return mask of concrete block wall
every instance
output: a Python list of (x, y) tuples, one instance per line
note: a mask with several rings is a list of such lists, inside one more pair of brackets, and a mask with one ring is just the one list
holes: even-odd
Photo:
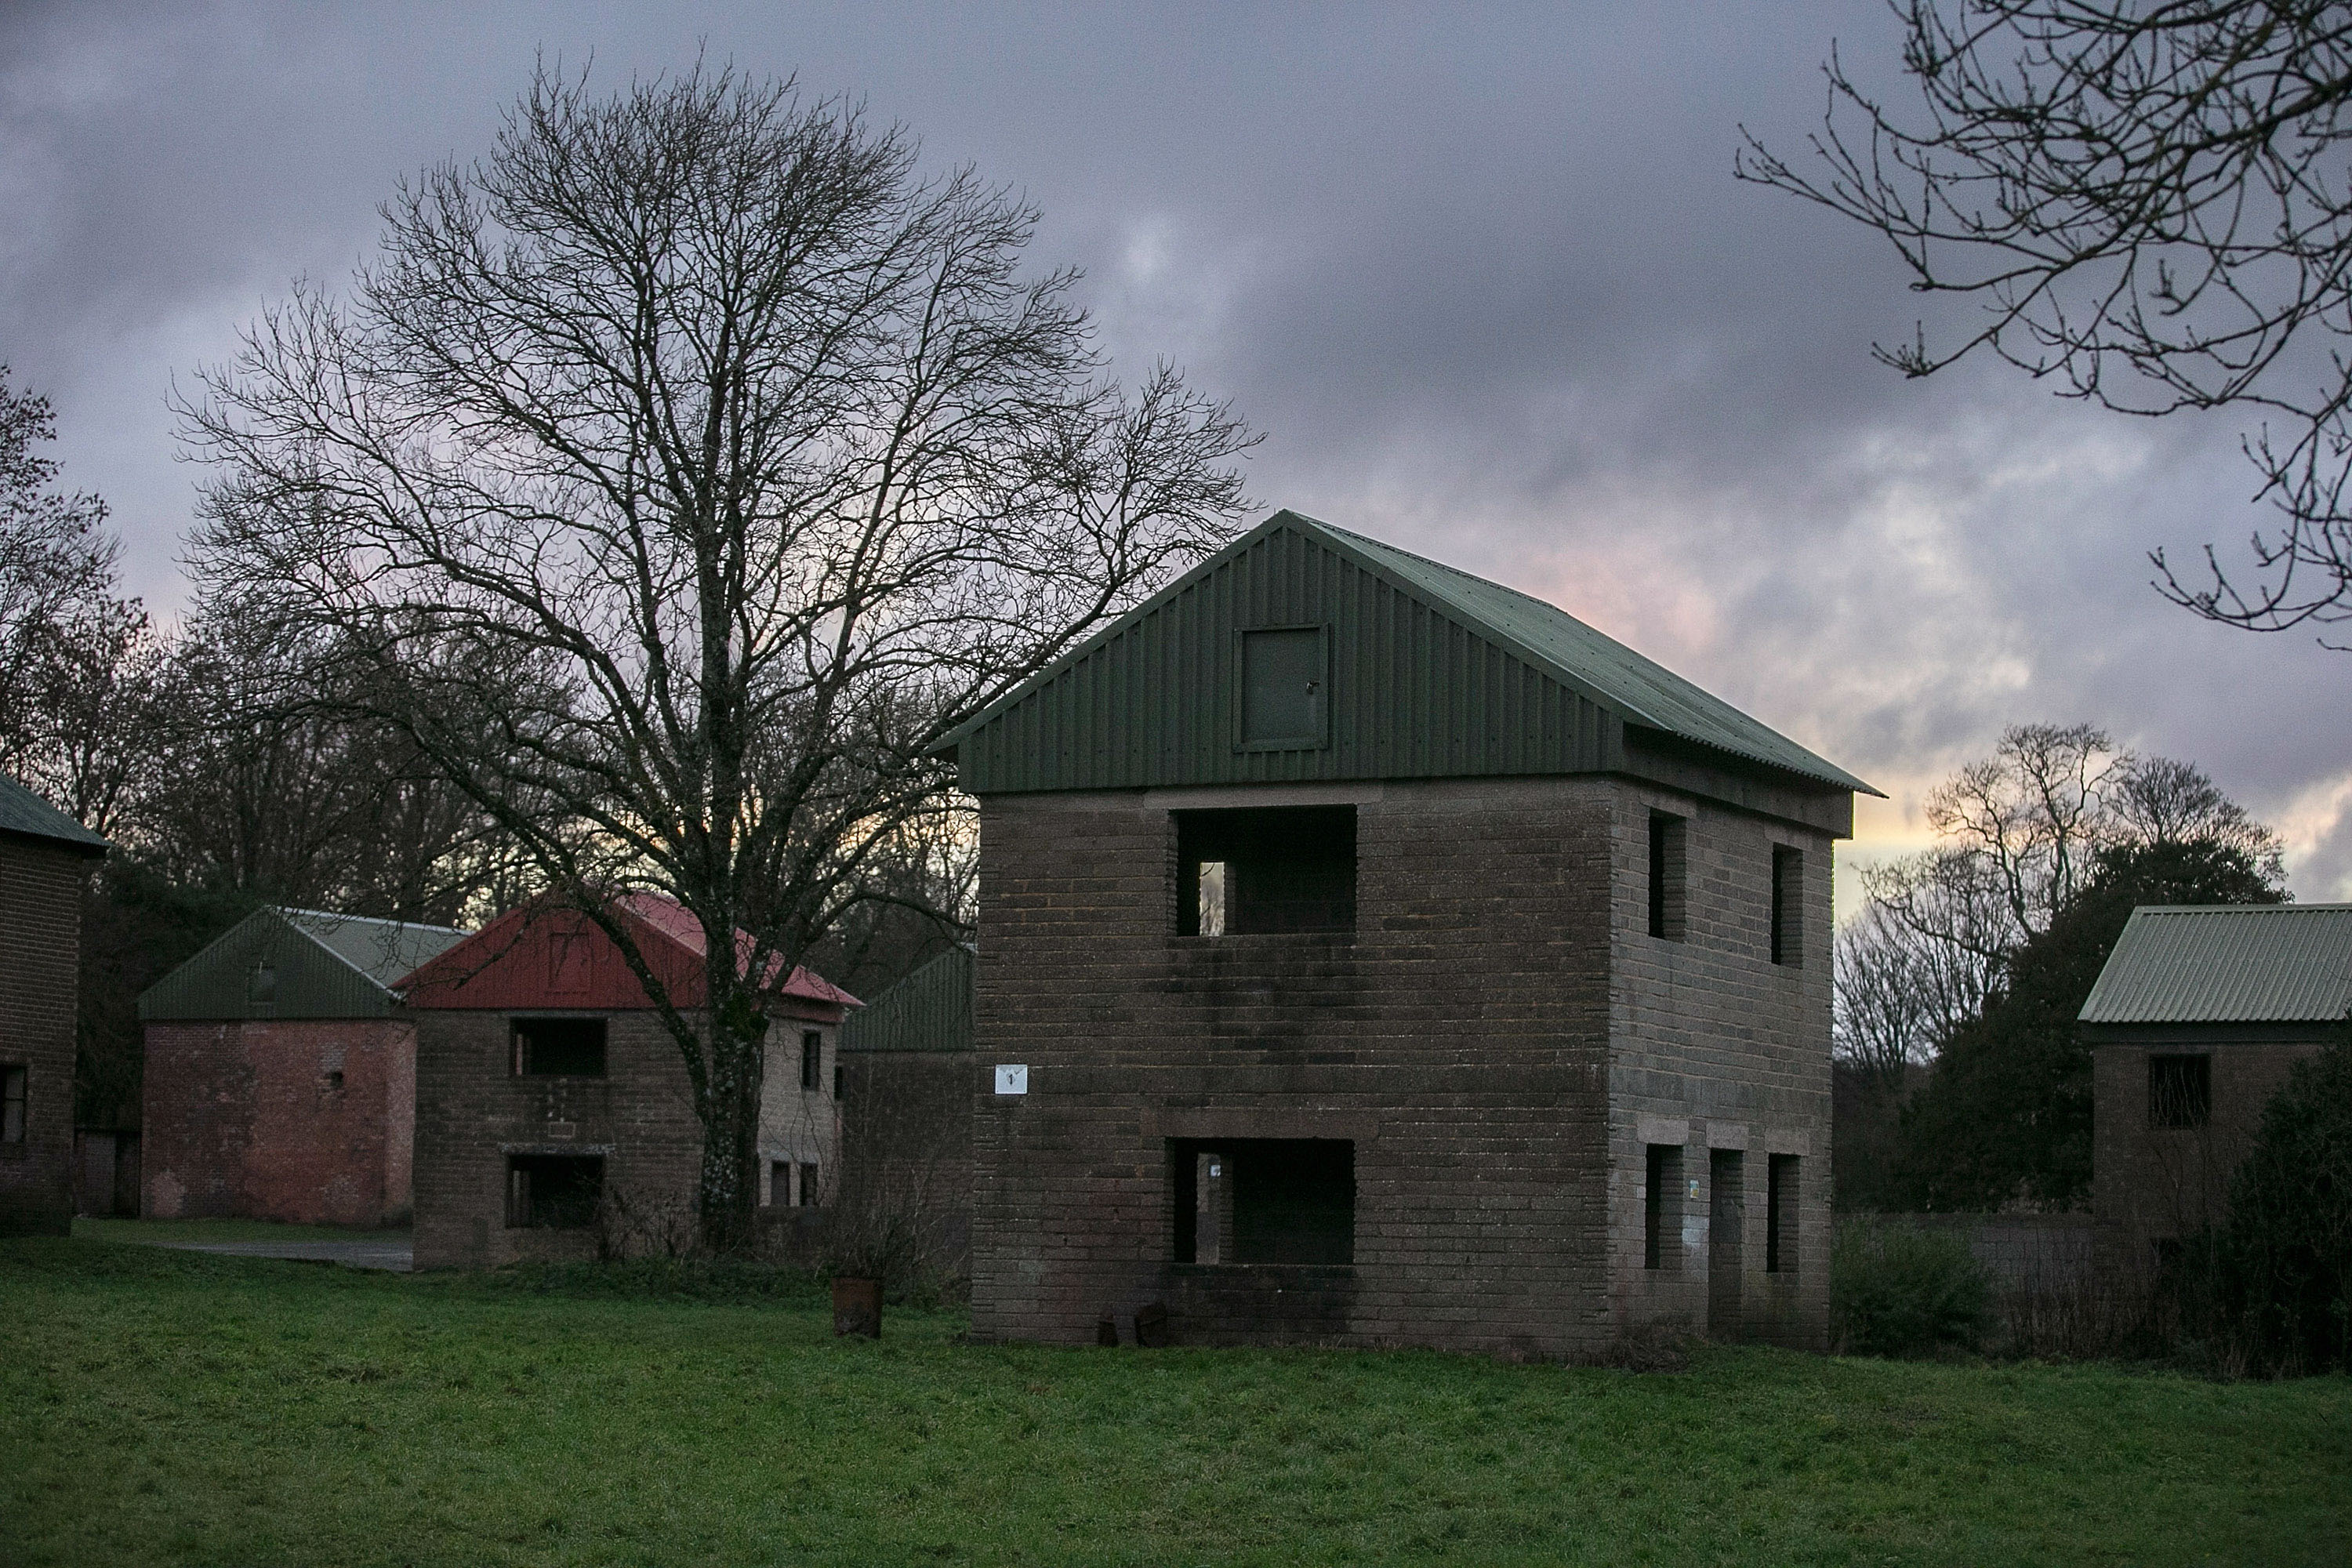
[[(1623, 783), (1610, 796), (1612, 856), (1610, 1102), (1610, 1286), (1613, 1318), (1626, 1331), (1654, 1322), (1816, 1350), (1827, 1344), (1830, 1241), (1832, 839), (1825, 834), (1665, 789)], [(1650, 820), (1654, 812), (1684, 819), (1685, 883), (1680, 941), (1650, 934)], [(1796, 1237), (1778, 1273), (1766, 1272), (1769, 1157), (1797, 1156)], [(1775, 846), (1802, 853), (1795, 963), (1772, 963), (1770, 922)], [(1645, 1268), (1647, 1144), (1680, 1148), (1677, 1189), (1670, 1194), (1661, 1268)], [(1709, 1268), (1718, 1212), (1739, 1220), (1738, 1306)], [(1737, 1153), (1742, 1204), (1718, 1206), (1713, 1173), (1730, 1165), (1716, 1155)]]
[[(761, 1205), (773, 1204), (769, 1176), (774, 1162), (817, 1165), (820, 1174), (820, 1201), (832, 1188), (839, 1173), (842, 1137), (840, 1104), (835, 1094), (835, 1069), (843, 1061), (837, 1051), (837, 1026), (780, 1016), (771, 1023), (762, 1073), (760, 1139)], [(818, 1088), (807, 1091), (801, 1087), (801, 1050), (803, 1033), (813, 1031), (820, 1035)]]
[[(2224, 1039), (2200, 1041), (2192, 1037), (2100, 1044), (2094, 1047), (2094, 1211), (2098, 1218), (2099, 1258), (2104, 1266), (2143, 1269), (2154, 1265), (2153, 1244), (2187, 1236), (2226, 1217), (2230, 1177), (2250, 1152), (2265, 1107), (2288, 1079), (2295, 1063), (2325, 1048), (2316, 1039)], [(2210, 1054), (2210, 1121), (2202, 1128), (2163, 1128), (2150, 1125), (2147, 1060), (2151, 1055)]]
[[(1486, 780), (988, 797), (982, 806), (977, 1037), (982, 1073), (998, 1062), (1029, 1066), (1028, 1094), (1001, 1098), (983, 1086), (974, 1126), (973, 1334), (984, 1340), (1090, 1342), (1100, 1316), (1166, 1300), (1180, 1338), (1215, 1339), (1255, 1311), (1274, 1337), (1538, 1355), (1593, 1352), (1618, 1331), (1606, 1294), (1609, 964), (1616, 784), (1598, 779)], [(1174, 1264), (1171, 1139), (1341, 1138), (1355, 1142), (1355, 1263), (1347, 1269), (1187, 1272)], [(1358, 878), (1355, 932), (1199, 938), (1176, 936), (1173, 809), (1341, 803), (1357, 805)]]
[(596, 1255), (594, 1229), (517, 1228), (507, 1225), (507, 1160), (513, 1153), (603, 1155), (605, 1189), (629, 1205), (645, 1226), (690, 1226), (703, 1140), (677, 1045), (656, 1015), (647, 1010), (598, 1015), (607, 1018), (605, 1078), (517, 1077), (511, 1072), (510, 1016), (503, 1012), (420, 1009), (416, 1014), (415, 1254), (417, 1268), (487, 1268), (523, 1260), (583, 1260)]
[(24, 1139), (0, 1144), (0, 1234), (68, 1234), (72, 1221), (73, 1083), (82, 889), (94, 863), (89, 858), (38, 841), (0, 836), (0, 1063), (26, 1068), (28, 1089)]
[(156, 1218), (236, 1217), (369, 1227), (402, 1224), (410, 1216), (415, 1059), (415, 1028), (410, 1019), (394, 1018), (151, 1024), (145, 1030), (142, 1212)]

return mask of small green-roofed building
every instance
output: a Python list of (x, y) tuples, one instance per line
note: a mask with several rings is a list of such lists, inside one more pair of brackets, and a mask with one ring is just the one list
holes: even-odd
[(2352, 904), (2142, 907), (2133, 912), (2078, 1016), (2079, 1027), (2094, 1058), (2094, 1196), (2105, 1258), (2115, 1268), (2156, 1268), (2166, 1251), (2224, 1215), (2229, 1177), (2248, 1152), (2263, 1110), (2295, 1064), (2342, 1035), (2352, 1003)]
[(139, 1005), (145, 1040), (142, 1208), (152, 1217), (236, 1217), (373, 1226), (404, 1222), (411, 1207), (415, 1056), (415, 1030), (394, 984), (468, 934), (451, 928), (274, 907), (258, 910), (142, 994)]
[(961, 1277), (969, 1269), (972, 1205), (971, 1173), (972, 1102), (980, 1082), (972, 1027), (977, 964), (974, 948), (960, 943), (922, 963), (844, 1021), (839, 1037), (843, 1082), (843, 1163), (845, 1202), (876, 1204), (912, 1223), (927, 1267)]
[(1824, 1342), (1827, 1312), (1831, 866), (1864, 780), (1554, 605), (1354, 531), (1281, 510), (968, 722), (944, 742), (982, 816), (974, 1020), (973, 1333), (978, 1339), (1094, 1342), (1103, 1320), (1188, 1342), (1415, 1344), (1511, 1355), (1584, 1355), (1660, 1322), (1803, 1346)]

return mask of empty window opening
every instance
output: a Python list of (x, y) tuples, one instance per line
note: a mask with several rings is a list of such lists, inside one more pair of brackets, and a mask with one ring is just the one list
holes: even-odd
[(583, 1228), (593, 1223), (601, 1199), (604, 1161), (601, 1156), (518, 1155), (509, 1157), (508, 1225), (513, 1227), (552, 1228)]
[(1313, 749), (1326, 745), (1328, 735), (1328, 665), (1324, 628), (1318, 626), (1244, 631), (1240, 634), (1241, 693), (1239, 744), (1245, 749)]
[(1356, 911), (1356, 816), (1353, 805), (1188, 811), (1176, 813), (1181, 886), (1177, 893), (1181, 934), (1211, 936), (1303, 931), (1346, 931), (1354, 930)]
[(18, 1143), (26, 1141), (28, 1099), (28, 1068), (23, 1065), (0, 1065), (0, 1143)]
[(2205, 1127), (2210, 1120), (2211, 1092), (2210, 1054), (2154, 1056), (2149, 1057), (2149, 1121), (2152, 1128), (2191, 1129)]
[[(1355, 1204), (1353, 1142), (1346, 1140), (1174, 1140), (1169, 1144), (1174, 1203), (1176, 1262), (1247, 1265), (1348, 1265), (1352, 1263)], [(1212, 1222), (1209, 1247), (1203, 1247), (1203, 1206)], [(1214, 1190), (1203, 1194), (1204, 1175)]]
[(822, 1034), (814, 1030), (808, 1030), (802, 1033), (800, 1065), (800, 1087), (804, 1091), (814, 1092), (821, 1090), (823, 1083), (822, 1069)]
[(790, 1162), (778, 1161), (771, 1163), (770, 1184), (768, 1198), (770, 1205), (780, 1207), (790, 1206), (792, 1202), (792, 1176), (793, 1167)]
[(323, 1087), (330, 1094), (338, 1094), (343, 1091), (345, 1085), (344, 1073), (340, 1070), (330, 1070), (323, 1075)]
[(820, 1167), (816, 1163), (803, 1163), (798, 1165), (798, 1202), (801, 1206), (817, 1206), (821, 1194)]
[(1767, 1273), (1791, 1273), (1795, 1272), (1798, 1205), (1798, 1156), (1783, 1154), (1769, 1155), (1765, 1268)]
[(1652, 937), (1678, 942), (1684, 940), (1686, 818), (1654, 811), (1649, 819), (1648, 929)]
[(1677, 1145), (1646, 1144), (1643, 1237), (1643, 1268), (1649, 1271), (1670, 1268), (1679, 1247), (1682, 1149)]
[(600, 1018), (518, 1018), (512, 1021), (512, 1070), (516, 1076), (558, 1076), (602, 1078), (606, 1075), (606, 1020)]
[(1802, 851), (1787, 846), (1773, 846), (1772, 854), (1770, 926), (1770, 960), (1775, 964), (1796, 966), (1802, 963)]
[(1730, 1340), (1739, 1338), (1743, 1326), (1742, 1289), (1745, 1220), (1744, 1157), (1740, 1151), (1715, 1150), (1709, 1151), (1708, 1332), (1713, 1337)]

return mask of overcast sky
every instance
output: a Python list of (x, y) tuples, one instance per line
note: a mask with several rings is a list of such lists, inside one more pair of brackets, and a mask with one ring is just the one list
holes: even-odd
[(1878, 3), (1448, 7), (646, 5), (45, 5), (0, 4), (0, 361), (57, 405), (68, 484), (104, 494), (125, 541), (129, 586), (167, 616), (184, 603), (177, 561), (196, 475), (177, 460), (167, 396), (299, 275), (338, 282), (375, 242), (378, 202), (422, 164), (479, 153), (542, 50), (614, 87), (710, 55), (863, 100), (919, 135), (933, 167), (969, 162), (1044, 208), (1039, 264), (1074, 263), (1123, 368), (1169, 356), (1268, 435), (1249, 468), (1255, 498), (1366, 531), (1549, 598), (1880, 785), (1841, 864), (1918, 844), (1924, 791), (2017, 721), (2096, 721), (2131, 746), (2191, 759), (2290, 838), (2293, 886), (2303, 900), (2352, 897), (2352, 656), (2201, 624), (2150, 591), (2147, 551), (2240, 541), (2258, 520), (2234, 423), (2138, 422), (2066, 404), (1990, 366), (1910, 384), (1869, 359), (1871, 342), (1908, 334), (1918, 305), (1882, 247), (1827, 215), (1730, 177), (1741, 123), (1793, 152), (1822, 111), (1821, 61), (1835, 39), (1850, 61), (1891, 58), (1893, 28)]

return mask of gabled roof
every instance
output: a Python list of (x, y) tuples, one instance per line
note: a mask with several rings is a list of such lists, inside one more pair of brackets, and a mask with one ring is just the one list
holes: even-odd
[(76, 852), (94, 857), (103, 856), (111, 847), (107, 839), (85, 827), (7, 774), (0, 774), (0, 835), (49, 841)]
[(967, 944), (959, 944), (922, 964), (881, 993), (870, 1005), (849, 1017), (843, 1026), (838, 1044), (844, 1052), (968, 1052), (974, 1048), (972, 1018), (976, 965), (976, 951)]
[[(465, 939), (463, 930), (270, 906), (256, 911), (151, 987), (139, 1000), (139, 1016), (147, 1021), (249, 1018), (312, 1019), (385, 1016), (399, 1002), (395, 983), (410, 970)], [(257, 1002), (250, 986), (255, 971), (266, 963), (270, 969), (270, 997)]]
[(1882, 793), (1702, 689), (1577, 619), (1547, 601), (1331, 525), (1298, 517), (1298, 522), (1351, 546), (1408, 584), (1527, 656), (1545, 662), (1563, 680), (1584, 687), (1630, 721), (1692, 742), (1874, 796)]
[[(412, 1006), (466, 1009), (561, 1008), (610, 1011), (651, 1007), (643, 984), (625, 967), (611, 941), (584, 913), (552, 897), (520, 905), (404, 976), (398, 984)], [(677, 901), (654, 892), (615, 895), (608, 907), (628, 927), (640, 952), (676, 1005), (691, 1009), (706, 1004), (705, 942), (699, 921)], [(804, 965), (784, 973), (781, 960), (771, 956), (766, 988), (772, 994), (807, 1005), (828, 1017), (861, 1003)], [(745, 973), (758, 943), (750, 932), (737, 931), (738, 973)]]
[(2078, 1016), (2084, 1025), (2326, 1023), (2343, 1019), (2352, 1005), (2352, 904), (2148, 907), (2134, 910)]
[[(1855, 776), (1547, 602), (1296, 512), (1283, 510), (960, 727), (940, 748), (957, 752), (967, 787), (981, 792), (1624, 770), (1628, 729), (1685, 743), (1812, 791), (1880, 793)], [(1313, 625), (1328, 626), (1333, 733), (1310, 754), (1236, 746), (1234, 638), (1242, 628)]]

